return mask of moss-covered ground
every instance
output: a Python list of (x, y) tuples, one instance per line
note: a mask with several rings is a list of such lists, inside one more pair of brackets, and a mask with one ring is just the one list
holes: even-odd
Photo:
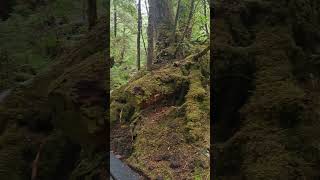
[(112, 150), (123, 156), (124, 161), (134, 168), (139, 170), (143, 174), (152, 179), (160, 178), (169, 179), (192, 179), (197, 178), (208, 179), (210, 173), (209, 158), (210, 128), (209, 111), (210, 113), (209, 100), (210, 97), (208, 80), (209, 52), (204, 55), (196, 59), (192, 55), (183, 60), (173, 63), (169, 63), (150, 72), (142, 73), (134, 77), (125, 85), (113, 91), (111, 95), (111, 143), (120, 145), (111, 146)]

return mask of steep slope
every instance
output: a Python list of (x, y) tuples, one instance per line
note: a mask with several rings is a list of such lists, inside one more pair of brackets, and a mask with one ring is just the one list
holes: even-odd
[(114, 152), (123, 156), (124, 161), (147, 177), (154, 179), (159, 178), (182, 179), (193, 179), (196, 177), (209, 178), (209, 153), (208, 155), (210, 136), (209, 103), (209, 48), (200, 47), (201, 51), (194, 54), (183, 60), (174, 63), (170, 63), (150, 72), (141, 72), (131, 79), (129, 83), (113, 91), (111, 95), (111, 148)]

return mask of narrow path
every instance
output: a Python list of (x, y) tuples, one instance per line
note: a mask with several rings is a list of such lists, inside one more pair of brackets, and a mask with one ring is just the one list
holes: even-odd
[(139, 180), (139, 175), (131, 169), (127, 165), (122, 162), (111, 152), (110, 153), (110, 170), (111, 178), (109, 179), (120, 180)]

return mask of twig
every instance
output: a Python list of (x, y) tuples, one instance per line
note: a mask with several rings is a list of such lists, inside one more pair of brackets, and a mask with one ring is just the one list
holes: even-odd
[(31, 180), (36, 180), (38, 172), (38, 165), (42, 149), (45, 142), (45, 141), (42, 143), (41, 143), (37, 154), (36, 157), (32, 163), (32, 171)]

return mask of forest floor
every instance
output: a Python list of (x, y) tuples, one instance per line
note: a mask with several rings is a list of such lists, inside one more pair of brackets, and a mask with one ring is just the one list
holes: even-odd
[[(169, 167), (180, 176), (175, 178), (187, 179), (190, 174), (195, 167), (194, 156), (202, 156), (207, 158), (205, 154), (200, 154), (197, 148), (185, 142), (184, 132), (182, 128), (184, 125), (184, 120), (182, 119), (171, 121), (173, 120), (167, 117), (178, 107), (171, 105), (159, 104), (145, 109), (141, 114), (143, 124), (139, 128), (139, 134), (149, 141), (145, 142), (149, 144), (151, 153), (147, 156), (145, 156), (142, 163), (151, 171), (157, 174), (159, 174), (158, 179), (164, 178), (162, 173), (166, 173), (166, 167)], [(120, 125), (118, 122), (111, 131), (111, 148), (116, 154), (120, 155), (120, 159), (124, 160), (130, 167), (131, 162), (129, 158), (134, 147), (134, 140), (135, 138), (129, 124)], [(136, 169), (140, 174), (140, 175), (146, 179), (150, 179), (140, 170)], [(203, 167), (205, 162), (201, 162)]]

